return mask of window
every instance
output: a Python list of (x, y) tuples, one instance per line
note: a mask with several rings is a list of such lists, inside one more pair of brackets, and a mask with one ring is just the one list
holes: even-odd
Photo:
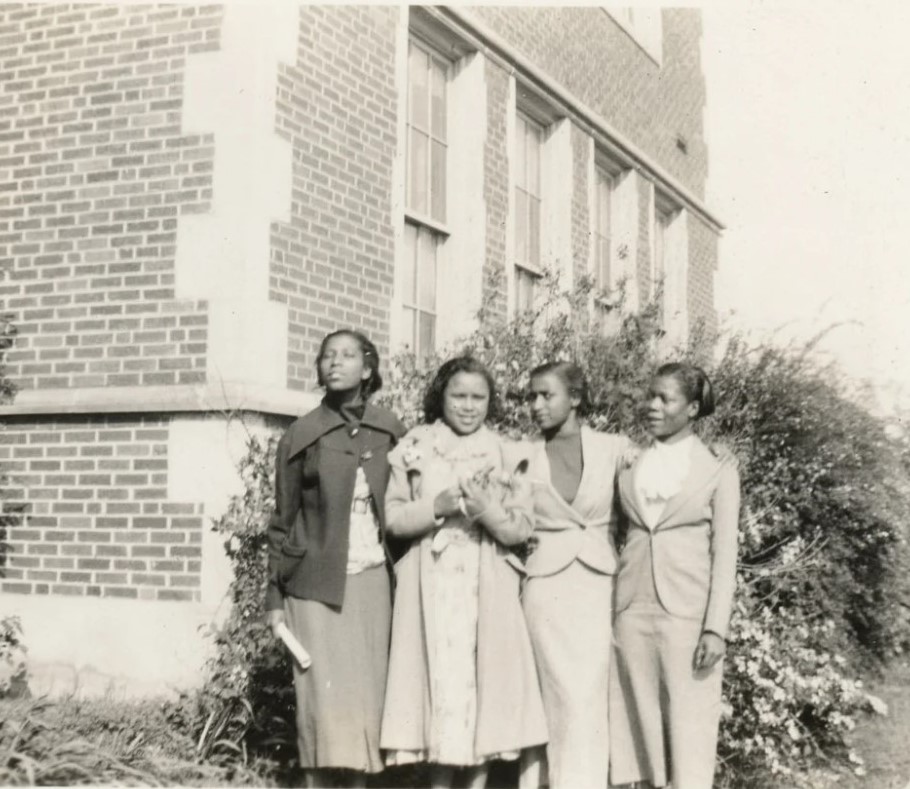
[(688, 336), (688, 232), (685, 212), (669, 195), (654, 189), (654, 206), (652, 275), (654, 286), (660, 286), (659, 317), (670, 343), (684, 344)]
[(440, 242), (438, 235), (423, 227), (408, 222), (405, 227), (405, 242), (407, 258), (402, 273), (402, 304), (404, 312), (404, 330), (410, 348), (418, 355), (424, 356), (435, 351), (436, 328), (437, 272), (437, 248)]
[(419, 43), (411, 39), (408, 51), (408, 87), (404, 264), (401, 274), (401, 301), (404, 314), (404, 339), (409, 348), (420, 358), (432, 353), (436, 345), (437, 293), (439, 250), (446, 240), (447, 138), (447, 86), (450, 64)]
[(616, 177), (599, 167), (595, 171), (595, 202), (594, 241), (594, 283), (597, 290), (605, 290), (612, 287), (616, 278), (615, 273), (611, 269), (611, 230), (612, 226), (611, 207), (612, 193)]
[(515, 159), (515, 311), (519, 312), (533, 308), (535, 288), (541, 274), (541, 154), (545, 132), (542, 127), (519, 112), (516, 123)]

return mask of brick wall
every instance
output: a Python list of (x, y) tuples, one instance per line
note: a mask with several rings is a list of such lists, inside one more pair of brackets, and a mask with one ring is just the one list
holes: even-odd
[(393, 284), (394, 239), (391, 218), (392, 163), (397, 143), (397, 94), (395, 82), (395, 30), (399, 12), (397, 8), (341, 6), (303, 6), (300, 13), (299, 60), (280, 69), (277, 130), (293, 144), (293, 202), (290, 223), (273, 225), (270, 297), (289, 306), (288, 386), (299, 390), (315, 386), (314, 359), (324, 333), (343, 326), (361, 327), (382, 350), (388, 347), (389, 306)]
[(181, 134), (183, 76), (186, 57), (218, 48), (221, 12), (218, 6), (37, 5), (0, 5), (0, 273), (0, 298), (20, 330), (18, 341), (9, 358), (9, 372), (22, 389), (196, 383), (205, 379), (206, 305), (176, 298), (174, 276), (176, 229), (179, 216), (209, 210), (213, 143), (211, 136)]
[(485, 63), (485, 78), (487, 89), (487, 129), (484, 153), (484, 203), (486, 211), (486, 253), (484, 263), (484, 278), (486, 315), (490, 318), (504, 319), (507, 313), (506, 266), (506, 233), (510, 199), (508, 166), (509, 144), (507, 137), (507, 116), (515, 110), (509, 103), (509, 75), (500, 67), (487, 59)]
[(590, 242), (592, 217), (590, 216), (589, 201), (589, 193), (590, 137), (573, 124), (571, 131), (573, 166), (572, 232), (572, 244), (573, 266), (575, 278), (592, 275), (592, 269), (590, 264), (591, 252)]
[(11, 486), (3, 506), (13, 512), (23, 506), (28, 518), (18, 518), (8, 530), (0, 592), (77, 595), (166, 600), (199, 600), (203, 519), (201, 503), (168, 501), (168, 424), (166, 419), (113, 417), (102, 418), (12, 419), (0, 433), (0, 460), (11, 475)]
[[(601, 7), (480, 7), (471, 8), (474, 14), (535, 65), (604, 118), (699, 196), (703, 196), (707, 165), (702, 112), (705, 101), (705, 89), (700, 60), (701, 19), (697, 9), (663, 10), (663, 63), (659, 67)], [(677, 135), (685, 137), (689, 153), (684, 153), (676, 146)]]
[(718, 260), (718, 235), (695, 217), (690, 216), (688, 222), (689, 258), (689, 268), (687, 302), (688, 313), (695, 319), (703, 322), (703, 328), (713, 335), (717, 328), (717, 317), (714, 305), (714, 278)]

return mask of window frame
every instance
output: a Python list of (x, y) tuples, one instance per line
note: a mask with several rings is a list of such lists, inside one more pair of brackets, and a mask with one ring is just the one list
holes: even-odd
[[(543, 241), (542, 222), (544, 199), (543, 179), (544, 149), (547, 137), (547, 126), (524, 110), (520, 105), (514, 109), (516, 123), (513, 144), (516, 162), (519, 158), (519, 133), (523, 138), (522, 143), (524, 155), (520, 157), (525, 170), (519, 177), (518, 166), (513, 172), (512, 194), (514, 202), (513, 219), (514, 223), (512, 259), (514, 292), (513, 305), (516, 314), (533, 309), (535, 288), (543, 276), (544, 270), (542, 263)], [(536, 245), (537, 261), (532, 260), (528, 254), (523, 260), (519, 256), (519, 191), (524, 195), (526, 210), (524, 225), (526, 232), (523, 245), (527, 251)], [(527, 143), (530, 132), (536, 136), (536, 194), (532, 191), (533, 185), (529, 183), (530, 160), (527, 155)], [(533, 201), (536, 201), (536, 240), (532, 239), (530, 231)], [(523, 292), (530, 294), (523, 299)]]
[[(404, 253), (398, 258), (408, 269), (399, 273), (400, 291), (397, 304), (401, 321), (401, 342), (419, 359), (436, 352), (438, 340), (439, 294), (440, 269), (445, 260), (444, 247), (451, 234), (446, 212), (442, 217), (434, 216), (432, 144), (434, 140), (432, 94), (433, 65), (439, 66), (442, 72), (444, 93), (443, 119), (445, 139), (441, 141), (445, 157), (445, 166), (442, 184), (442, 208), (447, 212), (449, 205), (450, 116), (449, 92), (455, 64), (410, 28), (407, 39), (407, 57), (405, 115), (404, 196), (402, 249)], [(423, 129), (413, 123), (411, 105), (413, 99), (411, 61), (412, 53), (415, 48), (427, 57), (426, 83), (427, 97), (427, 128)], [(411, 175), (413, 166), (412, 135), (414, 129), (427, 136), (426, 173), (425, 191), (427, 212), (420, 211), (412, 203)], [(421, 236), (429, 236), (433, 246), (434, 287), (432, 307), (422, 303), (422, 283), (427, 262), (421, 258)], [(430, 316), (432, 320), (432, 348), (422, 348), (421, 316)], [(409, 240), (411, 230), (414, 234), (413, 246)], [(408, 283), (412, 286), (411, 292), (405, 292)]]

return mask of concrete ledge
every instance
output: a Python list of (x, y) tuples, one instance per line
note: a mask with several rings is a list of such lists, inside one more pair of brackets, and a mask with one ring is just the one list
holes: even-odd
[(296, 391), (242, 383), (223, 384), (121, 387), (76, 389), (46, 389), (26, 390), (18, 393), (14, 405), (0, 406), (0, 417), (117, 413), (235, 412), (246, 411), (285, 416), (297, 416), (310, 410), (318, 404), (321, 396), (317, 393)]
[(23, 628), (23, 642), (27, 649), (28, 685), (33, 695), (112, 696), (116, 698), (172, 696), (182, 690), (198, 687), (203, 680), (205, 663), (213, 651), (214, 641), (206, 636), (206, 629), (224, 616), (229, 602), (217, 607), (186, 603), (101, 598), (19, 595), (8, 594), (3, 597), (3, 613), (20, 616)]

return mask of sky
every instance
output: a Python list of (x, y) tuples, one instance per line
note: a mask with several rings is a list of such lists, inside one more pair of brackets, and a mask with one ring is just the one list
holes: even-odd
[(771, 333), (781, 341), (812, 336), (831, 324), (844, 323), (827, 334), (821, 347), (836, 358), (849, 377), (873, 379), (884, 390), (910, 395), (910, 79), (910, 3), (827, 0), (823, 2), (742, 2), (705, 5), (702, 55), (708, 95), (705, 119), (709, 158), (708, 203), (725, 224), (716, 283), (716, 303), (722, 321), (764, 337)]

